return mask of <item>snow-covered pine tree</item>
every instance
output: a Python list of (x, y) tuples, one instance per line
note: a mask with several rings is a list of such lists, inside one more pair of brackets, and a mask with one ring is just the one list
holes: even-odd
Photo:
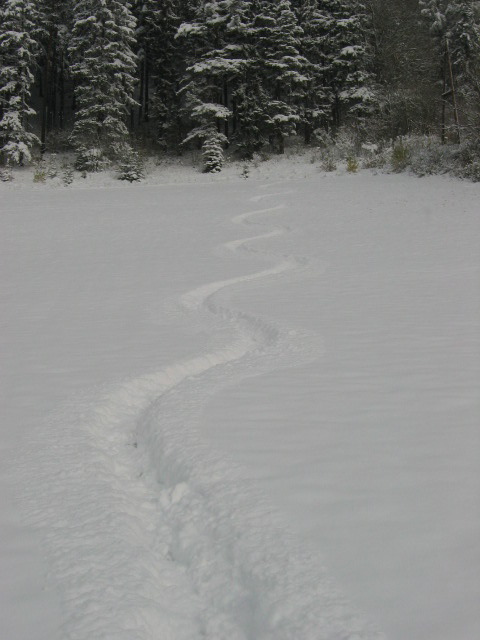
[(126, 154), (130, 153), (129, 132), (126, 124), (131, 108), (135, 105), (134, 94), (136, 67), (136, 58), (133, 52), (135, 45), (135, 20), (131, 12), (129, 0), (74, 0), (72, 37), (69, 48), (72, 61), (71, 71), (75, 81), (75, 95), (76, 101), (75, 122), (71, 137), (78, 154), (77, 161), (78, 167), (87, 170), (97, 170), (105, 160), (120, 159)]
[(422, 14), (428, 23), (432, 34), (437, 35), (444, 33), (446, 23), (445, 12), (447, 3), (451, 0), (419, 0), (419, 4)]
[(468, 128), (467, 134), (471, 142), (476, 146), (477, 150), (480, 149), (480, 32), (480, 2), (454, 3), (460, 4), (459, 11), (460, 15), (455, 20), (455, 13), (452, 17), (454, 24), (459, 25), (458, 34), (456, 38), (463, 55), (459, 56), (460, 68), (458, 72), (460, 77), (462, 97), (464, 101), (465, 119), (465, 124)]
[(294, 134), (301, 119), (299, 113), (304, 87), (308, 80), (306, 73), (307, 61), (299, 52), (301, 29), (290, 4), (289, 0), (254, 0), (251, 4), (251, 20), (248, 31), (251, 54), (249, 70), (253, 77), (258, 94), (249, 100), (257, 111), (263, 110), (261, 116), (263, 121), (260, 126), (263, 136), (267, 135), (271, 143), (279, 153), (283, 153), (285, 138)]
[(275, 22), (272, 14), (272, 4), (267, 0), (252, 0), (249, 8), (247, 24), (248, 67), (246, 75), (237, 96), (237, 108), (242, 136), (246, 143), (245, 156), (249, 159), (253, 152), (262, 148), (272, 138), (271, 122), (269, 114), (270, 103), (272, 98), (269, 86), (265, 80), (267, 73), (265, 66), (265, 53), (269, 46), (268, 39), (273, 40), (273, 31), (275, 27)]
[(229, 41), (236, 51), (236, 58), (241, 62), (236, 71), (234, 81), (230, 81), (228, 89), (229, 105), (233, 113), (230, 135), (236, 146), (237, 150), (243, 158), (251, 159), (255, 151), (259, 150), (267, 141), (265, 121), (268, 105), (269, 97), (261, 85), (261, 80), (256, 71), (254, 51), (254, 39), (251, 32), (252, 17), (257, 11), (255, 1), (250, 3), (242, 0), (233, 3), (231, 14), (227, 27)]
[(35, 113), (30, 104), (31, 87), (34, 80), (33, 72), (38, 46), (33, 36), (36, 26), (37, 16), (33, 0), (4, 0), (0, 5), (0, 157), (9, 165), (21, 165), (31, 160), (31, 148), (39, 140), (28, 128), (28, 121)]
[(300, 37), (300, 52), (307, 61), (303, 71), (308, 80), (305, 84), (303, 94), (302, 115), (305, 143), (310, 143), (313, 132), (318, 129), (325, 130), (329, 128), (333, 101), (332, 90), (328, 83), (329, 72), (331, 72), (327, 45), (328, 35), (333, 26), (331, 17), (318, 0), (297, 0), (294, 5), (299, 24), (303, 32)]
[(478, 41), (479, 32), (478, 15), (479, 11), (478, 7), (479, 3), (472, 0), (419, 0), (421, 11), (429, 26), (431, 34), (437, 40), (440, 50), (444, 50), (446, 40), (448, 40), (450, 57), (455, 73), (456, 79), (461, 83), (469, 62), (476, 54), (480, 45)]
[[(478, 73), (480, 66), (480, 14), (479, 3), (472, 0), (420, 0), (422, 14), (427, 22), (437, 47), (439, 60), (439, 75), (443, 80), (443, 91), (448, 100), (443, 100), (442, 107), (442, 129), (445, 129), (445, 111), (451, 95), (454, 117), (460, 138), (460, 121), (458, 100), (466, 100), (467, 104), (473, 93), (478, 100), (480, 92), (478, 88)], [(470, 112), (473, 106), (473, 112), (478, 112), (478, 107), (470, 105), (461, 111), (467, 111), (465, 119), (469, 120)]]
[(235, 111), (235, 127), (234, 140), (241, 155), (244, 159), (251, 160), (254, 154), (262, 149), (269, 141), (270, 134), (268, 113), (270, 98), (263, 87), (259, 78), (247, 71), (243, 80), (233, 95)]
[(246, 2), (242, 0), (222, 0), (213, 2), (200, 3), (193, 22), (181, 24), (176, 37), (182, 42), (187, 54), (187, 65), (183, 79), (181, 92), (184, 100), (184, 112), (191, 121), (193, 127), (184, 142), (188, 142), (195, 139), (201, 141), (206, 171), (218, 170), (223, 163), (222, 144), (227, 143), (230, 133), (229, 125), (232, 115), (231, 107), (233, 98), (243, 77), (246, 65), (245, 52), (240, 30), (244, 15)]
[(330, 79), (330, 83), (334, 96), (332, 119), (333, 124), (336, 128), (347, 118), (353, 119), (357, 125), (361, 125), (363, 120), (375, 110), (376, 98), (373, 86), (373, 78), (370, 68), (372, 61), (372, 55), (370, 50), (371, 30), (365, 4), (360, 0), (323, 0), (323, 5), (331, 18), (331, 28), (328, 39)]
[(461, 90), (465, 91), (473, 78), (470, 72), (470, 67), (474, 60), (478, 60), (480, 53), (480, 4), (471, 0), (454, 0), (448, 3), (445, 14), (448, 32), (447, 36), (451, 43), (450, 52), (455, 75)]

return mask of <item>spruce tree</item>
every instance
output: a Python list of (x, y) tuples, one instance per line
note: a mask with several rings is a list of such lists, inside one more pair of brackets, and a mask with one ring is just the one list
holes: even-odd
[[(469, 84), (473, 78), (470, 72), (470, 67), (472, 63), (478, 59), (480, 50), (480, 25), (478, 11), (478, 3), (475, 3), (471, 0), (455, 0), (448, 3), (445, 13), (447, 31), (446, 36), (450, 41), (450, 52), (454, 69), (455, 76), (460, 86), (460, 90), (466, 90)], [(477, 4), (477, 10), (475, 10), (475, 4)]]
[[(479, 108), (476, 103), (480, 97), (478, 86), (478, 73), (480, 65), (480, 20), (478, 4), (472, 0), (420, 0), (422, 14), (428, 25), (437, 48), (439, 61), (439, 79), (443, 79), (442, 100), (442, 139), (446, 139), (445, 132), (447, 128), (445, 113), (451, 103), (456, 132), (459, 140), (461, 126), (472, 117), (477, 120)], [(461, 118), (460, 110), (465, 111), (465, 117)]]
[(242, 0), (220, 0), (199, 5), (193, 22), (182, 24), (177, 35), (187, 52), (187, 65), (182, 83), (182, 93), (184, 101), (184, 113), (192, 123), (192, 128), (185, 142), (196, 139), (201, 141), (206, 170), (211, 171), (213, 166), (219, 168), (224, 160), (221, 151), (222, 144), (228, 143), (232, 113), (232, 103), (242, 79), (246, 65), (245, 52), (240, 28), (244, 15), (246, 3)]
[(249, 159), (268, 142), (268, 134), (266, 130), (265, 123), (269, 100), (269, 96), (262, 84), (262, 80), (258, 72), (258, 67), (255, 54), (255, 37), (252, 27), (252, 20), (258, 11), (257, 2), (236, 1), (231, 19), (228, 24), (228, 28), (230, 40), (236, 51), (236, 58), (242, 61), (235, 75), (235, 82), (230, 82), (230, 98), (232, 113), (231, 137), (241, 157)]
[(295, 3), (299, 24), (303, 32), (300, 37), (300, 52), (304, 56), (306, 63), (303, 71), (307, 78), (304, 89), (302, 108), (302, 115), (305, 143), (309, 143), (315, 130), (329, 130), (333, 98), (332, 91), (328, 84), (328, 77), (331, 72), (328, 48), (328, 35), (333, 26), (331, 17), (327, 11), (319, 5), (318, 0), (300, 0)]
[(271, 84), (271, 93), (273, 98), (271, 115), (273, 136), (279, 152), (283, 154), (285, 138), (296, 133), (297, 127), (300, 122), (300, 106), (308, 78), (306, 74), (308, 64), (306, 58), (301, 55), (299, 50), (301, 37), (303, 32), (291, 7), (289, 0), (281, 0), (273, 3), (273, 10), (272, 14), (275, 22), (274, 37), (271, 50), (265, 58), (266, 67)]
[(243, 80), (234, 94), (235, 114), (235, 128), (234, 139), (241, 156), (245, 159), (251, 160), (254, 154), (262, 149), (269, 141), (270, 130), (268, 113), (270, 97), (262, 85), (259, 77), (247, 71)]
[(180, 19), (180, 24), (194, 22), (196, 14), (200, 4), (206, 0), (176, 0), (176, 10), (178, 15)]
[(30, 0), (5, 0), (0, 7), (0, 155), (8, 165), (21, 165), (31, 160), (31, 148), (39, 140), (28, 128), (30, 118), (36, 114), (30, 104), (31, 89), (34, 79), (33, 73), (38, 46), (33, 36), (35, 31), (37, 20), (34, 3)]
[(465, 74), (469, 60), (475, 56), (479, 46), (478, 37), (478, 13), (475, 9), (476, 3), (472, 0), (420, 0), (421, 11), (429, 27), (431, 34), (436, 40), (440, 51), (445, 51), (445, 47), (448, 42), (450, 59), (457, 79), (460, 83)]
[(372, 64), (372, 53), (370, 47), (371, 29), (365, 4), (359, 0), (324, 0), (324, 6), (331, 18), (331, 28), (327, 41), (329, 60), (329, 82), (334, 98), (332, 113), (332, 120), (334, 127), (338, 128), (345, 120), (350, 119), (360, 126), (375, 109), (376, 100), (370, 68)]
[(468, 129), (467, 133), (472, 143), (478, 147), (480, 146), (480, 20), (480, 2), (458, 2), (459, 15), (453, 23), (459, 25), (457, 40), (462, 53), (458, 58), (460, 69), (456, 70), (460, 77), (462, 97), (464, 101), (465, 117), (465, 125)]
[(128, 140), (129, 133), (126, 122), (132, 108), (136, 104), (133, 96), (136, 77), (136, 58), (133, 52), (135, 45), (135, 21), (130, 10), (130, 3), (126, 0), (76, 0), (74, 4), (73, 17), (74, 22), (69, 50), (72, 61), (71, 69), (75, 84), (76, 109), (74, 126), (71, 138), (78, 153), (77, 163), (80, 169), (97, 170), (105, 160), (120, 158), (131, 151)]
[(184, 40), (188, 52), (187, 67), (182, 90), (185, 97), (186, 114), (196, 123), (187, 140), (197, 137), (217, 149), (221, 135), (226, 140), (233, 140), (244, 157), (250, 157), (268, 141), (278, 152), (283, 152), (285, 138), (295, 133), (300, 117), (299, 112), (307, 77), (304, 73), (307, 61), (299, 52), (299, 37), (302, 32), (288, 0), (273, 1), (269, 0), (222, 0), (215, 2), (200, 3), (194, 21), (181, 25), (178, 36)]
[(245, 109), (248, 121), (254, 121), (262, 136), (266, 137), (274, 148), (281, 154), (284, 150), (285, 138), (294, 134), (301, 119), (299, 105), (308, 79), (305, 73), (307, 61), (299, 52), (301, 29), (291, 7), (289, 0), (272, 1), (268, 0), (254, 0), (251, 4), (250, 22), (248, 32), (250, 52), (249, 71), (251, 75), (250, 84), (253, 91), (247, 97), (249, 109)]

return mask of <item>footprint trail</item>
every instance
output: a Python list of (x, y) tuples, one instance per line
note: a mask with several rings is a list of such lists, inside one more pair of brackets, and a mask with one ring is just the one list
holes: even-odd
[[(304, 348), (301, 336), (265, 320), (222, 305), (222, 292), (228, 288), (280, 277), (305, 267), (304, 259), (260, 252), (272, 266), (250, 274), (203, 284), (183, 294), (179, 301), (180, 312), (194, 319), (201, 314), (211, 317), (214, 325), (228, 326), (233, 339), (218, 348), (175, 363), (155, 373), (142, 376), (64, 406), (41, 430), (33, 445), (39, 462), (25, 500), (31, 521), (44, 531), (51, 569), (51, 581), (62, 595), (64, 614), (62, 638), (74, 640), (248, 640), (379, 640), (382, 636), (360, 617), (334, 588), (319, 562), (298, 546), (279, 515), (235, 465), (207, 448), (194, 429), (207, 399), (226, 384), (311, 357), (311, 342)], [(247, 253), (252, 245), (288, 233), (288, 227), (271, 227), (271, 216), (288, 211), (282, 204), (248, 211), (233, 218), (232, 225), (260, 225), (267, 230), (257, 235), (224, 243), (220, 251)], [(251, 203), (284, 198), (288, 192), (255, 194)]]

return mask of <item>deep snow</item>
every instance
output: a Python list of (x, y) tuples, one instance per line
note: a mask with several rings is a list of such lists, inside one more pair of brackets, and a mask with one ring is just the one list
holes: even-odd
[(66, 189), (0, 187), (2, 238), (2, 494), (1, 615), (8, 638), (27, 639), (242, 639), (377, 638), (379, 627), (392, 640), (471, 640), (479, 635), (479, 484), (480, 280), (478, 186), (442, 178), (415, 179), (406, 176), (314, 175), (311, 167), (298, 165), (291, 181), (280, 171), (258, 170), (263, 179), (199, 179), (197, 184), (103, 186), (93, 183)]

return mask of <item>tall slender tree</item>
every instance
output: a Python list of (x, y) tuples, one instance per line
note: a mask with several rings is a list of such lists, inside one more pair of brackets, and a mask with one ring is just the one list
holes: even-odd
[(272, 140), (278, 152), (283, 153), (284, 149), (285, 138), (296, 133), (297, 127), (301, 120), (299, 105), (308, 79), (306, 74), (307, 60), (300, 53), (300, 38), (303, 32), (292, 9), (289, 0), (280, 0), (276, 2), (268, 2), (265, 7), (270, 11), (263, 24), (259, 23), (258, 34), (258, 43), (256, 47), (257, 65), (265, 86), (271, 97), (268, 113), (268, 122)]
[(316, 0), (299, 0), (295, 5), (299, 23), (303, 33), (300, 37), (300, 51), (306, 60), (303, 72), (308, 77), (303, 90), (302, 115), (305, 143), (310, 143), (314, 131), (319, 129), (327, 131), (330, 125), (333, 97), (332, 89), (328, 83), (328, 78), (331, 74), (329, 53), (327, 45), (329, 33), (333, 27), (332, 18), (324, 7)]
[(31, 160), (31, 148), (39, 140), (29, 129), (29, 122), (35, 112), (30, 105), (31, 86), (34, 80), (34, 71), (38, 46), (33, 36), (38, 21), (34, 3), (30, 0), (5, 0), (0, 7), (0, 155), (7, 164), (21, 165)]
[(299, 37), (302, 32), (289, 1), (254, 0), (249, 4), (248, 19), (246, 26), (246, 75), (235, 96), (241, 141), (246, 157), (250, 156), (254, 151), (268, 142), (281, 154), (284, 149), (285, 138), (294, 134), (301, 119), (299, 105), (301, 101), (302, 91), (308, 79), (304, 72), (306, 60), (299, 52)]
[(72, 61), (71, 71), (75, 82), (76, 109), (72, 140), (79, 154), (78, 161), (85, 169), (95, 170), (106, 159), (116, 159), (129, 151), (129, 146), (127, 121), (131, 110), (135, 104), (134, 93), (136, 78), (136, 58), (133, 51), (135, 47), (135, 21), (130, 9), (130, 3), (126, 0), (75, 0), (73, 10), (73, 29), (69, 50)]
[(194, 125), (185, 141), (196, 139), (201, 141), (208, 171), (222, 164), (221, 146), (227, 143), (230, 134), (229, 123), (232, 117), (232, 97), (236, 92), (242, 77), (246, 62), (241, 30), (239, 26), (243, 21), (246, 2), (242, 0), (220, 0), (199, 5), (193, 22), (182, 24), (177, 35), (187, 50), (187, 64), (182, 84), (185, 113)]
[(373, 62), (373, 53), (370, 47), (372, 36), (369, 18), (365, 3), (360, 0), (324, 0), (324, 6), (331, 18), (331, 26), (327, 43), (329, 54), (329, 83), (334, 96), (332, 115), (332, 123), (336, 128), (348, 118), (359, 124), (372, 113), (375, 107), (376, 100), (371, 69)]
[(446, 7), (445, 14), (447, 31), (446, 36), (450, 41), (450, 52), (456, 78), (461, 91), (466, 89), (472, 79), (471, 70), (472, 63), (478, 59), (480, 50), (480, 23), (479, 18), (480, 4), (471, 0), (452, 0)]
[(458, 139), (461, 139), (461, 125), (468, 121), (469, 114), (461, 115), (465, 110), (462, 104), (472, 92), (478, 94), (478, 63), (480, 56), (480, 24), (478, 3), (471, 0), (420, 0), (420, 4), (424, 18), (427, 22), (438, 52), (439, 66), (439, 76), (443, 81), (442, 98), (442, 136), (445, 140), (446, 121), (445, 113), (449, 105), (452, 112)]

